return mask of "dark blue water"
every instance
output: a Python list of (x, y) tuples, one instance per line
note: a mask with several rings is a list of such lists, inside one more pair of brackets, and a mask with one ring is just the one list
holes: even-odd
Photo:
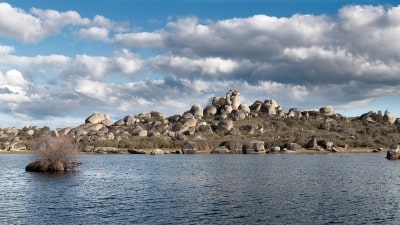
[(31, 160), (31, 155), (0, 155), (0, 224), (400, 224), (400, 161), (387, 161), (384, 154), (370, 154), (288, 155), (165, 155), (160, 157), (147, 155), (85, 155), (81, 157), (82, 164), (76, 172), (54, 175), (24, 172), (24, 168)]

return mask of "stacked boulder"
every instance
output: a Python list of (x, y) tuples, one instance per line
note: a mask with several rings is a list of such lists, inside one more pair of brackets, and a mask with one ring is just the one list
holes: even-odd
[(285, 114), (283, 108), (280, 106), (278, 104), (274, 99), (268, 99), (263, 102), (262, 102), (258, 100), (256, 101), (249, 107), (251, 111), (264, 113), (269, 116), (274, 116), (283, 117)]

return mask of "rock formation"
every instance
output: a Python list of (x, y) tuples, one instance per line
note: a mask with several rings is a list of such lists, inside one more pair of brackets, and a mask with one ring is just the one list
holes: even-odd
[[(75, 127), (60, 128), (52, 131), (47, 127), (24, 127), (23, 129), (9, 128), (0, 129), (0, 151), (12, 151), (28, 149), (31, 141), (45, 134), (51, 134), (58, 137), (71, 136), (81, 146), (79, 150), (88, 153), (104, 154), (137, 153), (129, 149), (147, 149), (175, 148), (181, 150), (184, 154), (196, 153), (198, 149), (197, 143), (209, 141), (209, 151), (221, 154), (263, 153), (268, 151), (275, 152), (281, 152), (281, 150), (294, 151), (300, 146), (314, 150), (341, 151), (339, 146), (348, 144), (349, 142), (375, 144), (383, 145), (384, 141), (376, 137), (372, 140), (366, 138), (367, 132), (375, 132), (372, 134), (391, 133), (390, 139), (394, 139), (399, 136), (396, 127), (400, 123), (400, 119), (386, 111), (384, 115), (380, 113), (369, 112), (359, 117), (347, 118), (335, 113), (333, 106), (325, 106), (316, 111), (301, 111), (296, 108), (292, 108), (286, 113), (276, 100), (269, 98), (263, 101), (257, 100), (249, 106), (241, 102), (241, 95), (239, 91), (229, 90), (224, 97), (214, 97), (204, 109), (199, 105), (194, 105), (186, 111), (181, 114), (166, 117), (163, 113), (154, 111), (125, 116), (113, 123), (107, 114), (99, 113), (94, 113), (85, 119), (84, 123)], [(309, 136), (317, 136), (323, 140), (330, 140), (324, 144), (318, 143), (315, 137), (308, 140)], [(264, 140), (264, 145), (259, 142), (252, 142), (252, 140)], [(378, 132), (382, 128), (385, 127), (385, 132)], [(280, 150), (269, 150), (275, 147)], [(293, 142), (297, 142), (299, 146), (292, 144)], [(338, 145), (333, 147), (333, 142)], [(385, 126), (379, 126), (381, 122)], [(261, 145), (265, 146), (263, 151)], [(236, 144), (232, 144), (233, 139)]]

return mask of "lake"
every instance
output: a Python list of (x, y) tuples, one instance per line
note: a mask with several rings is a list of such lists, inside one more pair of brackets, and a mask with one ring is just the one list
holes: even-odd
[(24, 167), (33, 160), (30, 154), (0, 154), (1, 171), (0, 178), (0, 224), (400, 224), (400, 161), (387, 161), (383, 153), (342, 154), (277, 154), (255, 155), (165, 155), (161, 156), (141, 155), (82, 155), (79, 160), (84, 163), (75, 171), (64, 174), (46, 174), (25, 172)]

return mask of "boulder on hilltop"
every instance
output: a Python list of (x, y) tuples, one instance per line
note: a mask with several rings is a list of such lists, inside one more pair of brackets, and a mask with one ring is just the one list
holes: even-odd
[(107, 123), (104, 125), (112, 125), (109, 123), (110, 119), (109, 115), (100, 113), (94, 113), (88, 117), (85, 121), (85, 123), (96, 124), (103, 123)]

